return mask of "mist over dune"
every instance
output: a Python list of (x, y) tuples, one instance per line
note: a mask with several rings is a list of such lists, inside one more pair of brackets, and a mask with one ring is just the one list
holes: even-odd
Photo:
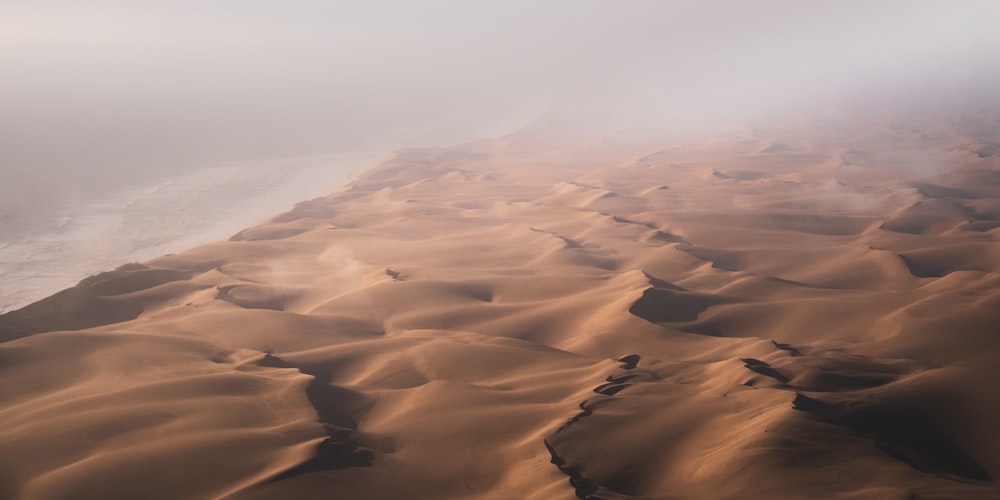
[(21, 499), (326, 498), (423, 499), (1000, 498), (1000, 398), (993, 389), (1000, 376), (1000, 98), (993, 90), (1000, 81), (1000, 7), (995, 2), (591, 1), (223, 1), (213, 2), (5, 2), (0, 8), (0, 423), (0, 497)]
[[(36, 239), (72, 246), (61, 229), (69, 215), (208, 170), (224, 171), (234, 165), (280, 170), (289, 159), (362, 153), (377, 154), (407, 147), (444, 145), (505, 134), (533, 121), (556, 115), (581, 128), (644, 127), (654, 134), (733, 130), (753, 119), (874, 106), (909, 108), (976, 106), (995, 97), (999, 40), (991, 21), (998, 13), (994, 2), (938, 3), (890, 1), (856, 4), (777, 1), (707, 5), (697, 2), (624, 1), (464, 2), (455, 0), (358, 2), (227, 2), (5, 2), (0, 8), (0, 62), (5, 70), (0, 87), (0, 169), (0, 261), (21, 268), (24, 254), (49, 253), (49, 247), (29, 248)], [(98, 269), (81, 262), (55, 273), (64, 284)], [(331, 186), (347, 178), (350, 167), (316, 181)], [(232, 218), (219, 222), (234, 231), (254, 220)], [(24, 286), (54, 293), (39, 281)], [(123, 258), (146, 259), (150, 254), (134, 253)], [(19, 294), (20, 287), (3, 289), (4, 295)], [(109, 211), (103, 225), (122, 214)]]
[(225, 161), (324, 154), (365, 143), (385, 147), (415, 146), (383, 142), (396, 135), (447, 144), (508, 132), (524, 122), (553, 110), (602, 110), (642, 119), (674, 120), (675, 126), (734, 124), (753, 113), (819, 106), (839, 94), (879, 86), (894, 89), (892, 96), (934, 100), (943, 97), (918, 94), (928, 86), (966, 85), (997, 75), (998, 37), (991, 22), (999, 9), (991, 2), (964, 2), (959, 5), (896, 1), (857, 4), (772, 1), (711, 6), (696, 2), (625, 1), (468, 2), (437, 0), (426, 2), (297, 1), (277, 6), (269, 1), (169, 2), (4, 2), (0, 54), (6, 69), (2, 96), (5, 171), (24, 174), (38, 169), (60, 172), (95, 189), (116, 176), (145, 178)]

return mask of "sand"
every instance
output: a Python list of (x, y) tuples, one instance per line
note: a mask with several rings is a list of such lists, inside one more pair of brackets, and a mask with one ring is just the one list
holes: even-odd
[(995, 116), (937, 116), (923, 121), (813, 122), (682, 141), (637, 134), (568, 134), (540, 125), (505, 137), (448, 148), (408, 150), (368, 170), (340, 192), (310, 201), (223, 241), (117, 268), (0, 318), (0, 497), (32, 499), (197, 498), (513, 498), (519, 499), (626, 498), (998, 498), (1000, 470), (1000, 366), (1000, 128)]

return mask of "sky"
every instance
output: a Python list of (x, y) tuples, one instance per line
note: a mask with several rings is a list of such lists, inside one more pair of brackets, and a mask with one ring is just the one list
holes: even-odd
[(266, 1), (256, 0), (86, 1), (6, 0), (0, 4), (0, 129), (3, 169), (8, 173), (63, 172), (89, 185), (236, 160), (330, 153), (362, 145), (459, 140), (464, 135), (493, 133), (553, 110), (602, 109), (696, 123), (732, 119), (748, 112), (791, 105), (866, 82), (977, 78), (1000, 58), (1000, 3), (992, 1), (694, 1), (582, 0)]
[(0, 245), (25, 229), (52, 222), (76, 206), (206, 169), (426, 145), (443, 145), (510, 132), (540, 117), (559, 114), (632, 120), (667, 129), (704, 129), (737, 122), (754, 115), (883, 100), (913, 103), (984, 98), (1000, 69), (1000, 2), (989, 0), (760, 0), (756, 1), (580, 0), (168, 0), (120, 1), (0, 0)]

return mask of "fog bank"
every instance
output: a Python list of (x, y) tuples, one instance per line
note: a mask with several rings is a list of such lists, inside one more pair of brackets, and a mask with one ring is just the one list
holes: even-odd
[(4, 171), (21, 173), (44, 169), (90, 179), (95, 172), (139, 177), (230, 160), (319, 154), (373, 143), (453, 141), (554, 110), (603, 109), (667, 120), (708, 123), (738, 119), (748, 113), (827, 100), (859, 86), (888, 85), (905, 95), (908, 84), (933, 82), (942, 87), (969, 84), (995, 74), (1000, 53), (999, 5), (991, 1), (943, 2), (909, 1), (839, 2), (547, 1), (245, 1), (223, 0), (154, 2), (5, 2), (0, 9), (0, 62), (5, 69), (0, 97)]
[[(507, 132), (544, 115), (570, 115), (582, 122), (636, 123), (662, 131), (697, 131), (736, 124), (751, 117), (876, 105), (900, 107), (971, 106), (991, 97), (1000, 59), (1000, 4), (990, 1), (747, 2), (546, 0), (542, 1), (342, 1), (170, 1), (8, 1), (0, 5), (0, 168), (0, 243), (9, 245), (34, 230), (57, 227), (65, 214), (132, 189), (146, 189), (208, 169), (237, 165), (279, 165), (289, 158), (388, 150), (410, 146), (447, 144)], [(332, 184), (345, 173), (338, 171), (321, 181)]]

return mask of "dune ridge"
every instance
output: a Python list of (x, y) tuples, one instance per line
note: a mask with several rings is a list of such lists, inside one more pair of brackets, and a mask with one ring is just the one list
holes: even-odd
[(1000, 123), (941, 116), (923, 135), (877, 123), (748, 130), (742, 135), (669, 142), (627, 135), (577, 136), (538, 126), (508, 136), (446, 148), (401, 151), (332, 195), (307, 201), (229, 239), (101, 273), (44, 300), (0, 316), (0, 496), (14, 498), (590, 498), (995, 498), (1000, 495), (1000, 398), (991, 387), (1000, 377), (1000, 243)]

